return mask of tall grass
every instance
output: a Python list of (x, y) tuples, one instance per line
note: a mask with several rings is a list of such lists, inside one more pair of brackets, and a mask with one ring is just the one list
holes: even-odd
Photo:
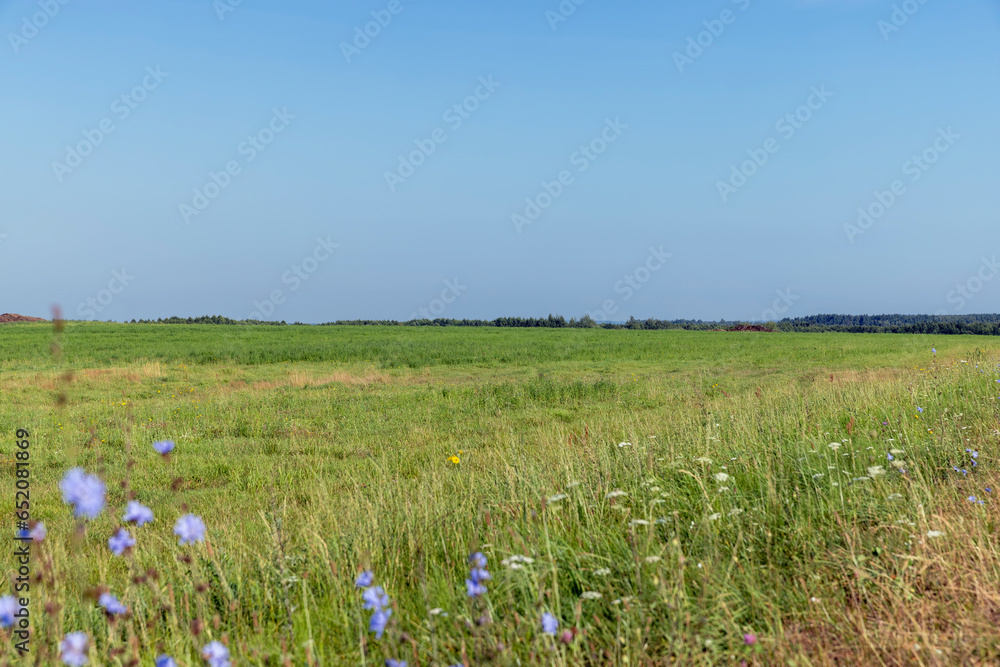
[[(32, 604), (36, 650), (53, 659), (63, 632), (88, 631), (96, 664), (151, 664), (159, 649), (193, 665), (208, 638), (227, 642), (238, 664), (380, 664), (386, 656), (418, 664), (843, 664), (989, 664), (1000, 660), (995, 454), (1000, 387), (989, 339), (689, 332), (462, 330), (276, 327), (227, 332), (216, 326), (68, 325), (65, 360), (74, 368), (64, 407), (53, 401), (66, 379), (36, 347), (49, 342), (49, 331), (35, 324), (0, 328), (0, 427), (33, 431), (33, 515), (49, 527), (32, 566), (47, 573)], [(114, 507), (79, 532), (56, 487), (65, 470), (76, 465), (102, 473)], [(158, 513), (128, 558), (113, 557), (106, 548), (127, 498), (122, 481)], [(389, 630), (380, 641), (368, 632), (354, 578), (369, 568), (394, 602)], [(174, 518), (187, 510), (204, 517), (208, 544), (179, 549), (171, 532)], [(466, 598), (467, 556), (477, 550), (487, 555), (493, 577), (482, 601)], [(101, 586), (122, 594), (133, 615), (110, 624), (87, 591)], [(178, 445), (169, 464), (151, 451), (150, 442), (170, 438)], [(548, 611), (561, 621), (556, 635), (544, 634), (539, 619)]]

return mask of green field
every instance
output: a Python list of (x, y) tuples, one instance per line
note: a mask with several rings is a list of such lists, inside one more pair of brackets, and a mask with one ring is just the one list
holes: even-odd
[[(388, 656), (416, 665), (654, 665), (998, 664), (1000, 658), (1000, 558), (992, 450), (1000, 435), (995, 337), (546, 329), (69, 324), (58, 338), (49, 324), (0, 324), (0, 428), (9, 504), (14, 505), (15, 430), (30, 432), (31, 515), (49, 530), (32, 555), (32, 656), (22, 664), (55, 664), (59, 641), (67, 631), (89, 633), (91, 665), (149, 665), (163, 651), (183, 665), (201, 665), (200, 646), (221, 639), (240, 665), (381, 665)], [(108, 509), (81, 528), (60, 496), (59, 479), (76, 465), (101, 476), (108, 486)], [(130, 556), (112, 556), (106, 541), (121, 525), (127, 489), (157, 514), (154, 523), (131, 530), (138, 543)], [(386, 635), (374, 638), (353, 579), (368, 568), (393, 602)], [(209, 541), (181, 548), (171, 531), (178, 516), (189, 511), (204, 517)], [(468, 555), (478, 550), (489, 559), (488, 594), (467, 598)], [(104, 586), (130, 607), (130, 617), (108, 620), (93, 597)], [(150, 443), (167, 439), (177, 442), (169, 461), (157, 456)], [(555, 636), (542, 632), (543, 612), (560, 620)], [(532, 559), (510, 568), (501, 562), (517, 555)], [(5, 574), (13, 581), (17, 565), (8, 557)], [(20, 665), (9, 641), (6, 659)]]

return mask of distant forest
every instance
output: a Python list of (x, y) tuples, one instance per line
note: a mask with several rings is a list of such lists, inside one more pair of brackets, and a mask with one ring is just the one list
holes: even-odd
[[(738, 321), (726, 321), (635, 319), (622, 323), (596, 322), (588, 316), (577, 319), (550, 315), (544, 318), (502, 317), (491, 320), (421, 319), (402, 322), (394, 320), (339, 320), (317, 326), (340, 326), (351, 325), (469, 327), (550, 328), (656, 329), (809, 332), (891, 333), (1000, 335), (1000, 314), (939, 315), (843, 315), (829, 314), (787, 319), (765, 323)], [(132, 320), (130, 323), (260, 325), (285, 326), (303, 325), (297, 321), (291, 325), (284, 321), (236, 320), (221, 316), (202, 316), (194, 318), (171, 317), (154, 320)]]

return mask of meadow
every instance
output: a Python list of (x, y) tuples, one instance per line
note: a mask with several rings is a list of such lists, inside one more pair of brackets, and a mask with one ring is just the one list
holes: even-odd
[[(1000, 375), (994, 337), (952, 336), (547, 329), (165, 325), (68, 322), (61, 333), (50, 324), (0, 324), (0, 451), (10, 508), (15, 504), (17, 429), (30, 434), (31, 520), (44, 522), (47, 535), (31, 545), (30, 655), (19, 657), (10, 628), (4, 631), (3, 664), (59, 664), (60, 643), (68, 633), (86, 632), (85, 655), (91, 665), (154, 665), (161, 654), (181, 665), (226, 664), (202, 649), (219, 641), (236, 665), (486, 665), (982, 665), (1000, 663), (1000, 561), (994, 448), (1000, 436)], [(104, 481), (107, 506), (92, 519), (74, 517), (59, 484), (76, 466)], [(188, 513), (203, 519), (206, 539), (179, 546), (174, 523)], [(156, 519), (140, 526), (121, 520), (130, 499), (150, 508)], [(113, 553), (108, 540), (126, 525), (136, 544), (121, 555)], [(9, 595), (19, 566), (11, 555), (3, 561)], [(128, 613), (109, 611), (103, 593), (114, 594)], [(175, 443), (167, 457), (152, 448), (162, 440)]]

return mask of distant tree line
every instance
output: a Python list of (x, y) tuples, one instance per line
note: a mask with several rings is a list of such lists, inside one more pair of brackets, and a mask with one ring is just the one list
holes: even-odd
[[(851, 315), (823, 314), (764, 323), (743, 321), (663, 320), (651, 318), (640, 320), (633, 317), (623, 323), (596, 322), (588, 315), (567, 320), (563, 317), (551, 315), (543, 318), (523, 317), (502, 317), (490, 320), (456, 319), (421, 319), (405, 321), (389, 320), (341, 320), (325, 323), (320, 326), (418, 326), (463, 327), (542, 328), (588, 328), (653, 330), (668, 329), (701, 330), (758, 330), (792, 332), (901, 333), (954, 335), (963, 334), (986, 335), (1000, 335), (1000, 314), (941, 315)], [(153, 320), (134, 320), (130, 323), (149, 324), (204, 324), (288, 326), (286, 321), (237, 320), (216, 315), (191, 318), (172, 317)]]

